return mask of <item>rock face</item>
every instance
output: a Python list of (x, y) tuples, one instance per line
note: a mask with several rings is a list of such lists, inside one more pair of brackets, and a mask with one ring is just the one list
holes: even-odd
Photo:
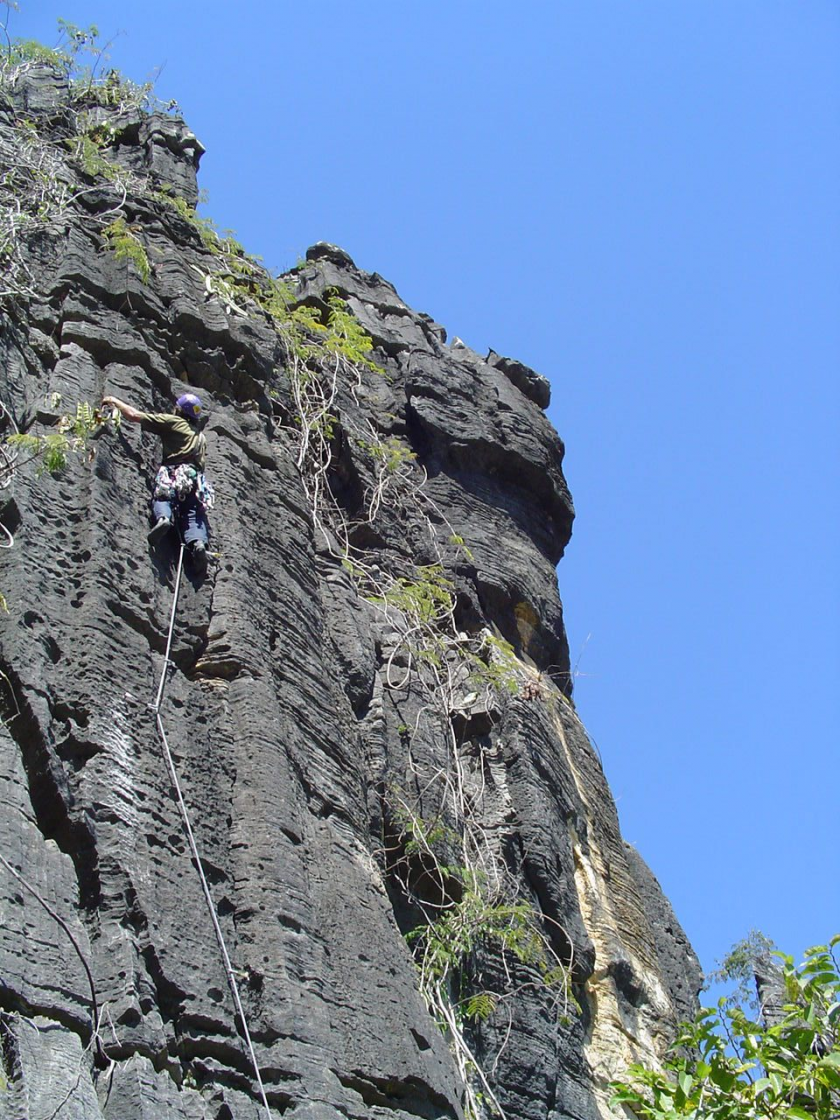
[[(294, 306), (326, 324), (336, 293), (373, 341), (372, 367), (338, 352), (310, 373), (279, 320), (232, 282), (229, 261), (190, 217), (200, 146), (182, 123), (108, 97), (86, 103), (52, 70), (28, 64), (3, 72), (0, 153), (17, 171), (14, 189), (28, 200), (38, 158), (64, 192), (45, 216), (29, 215), (5, 255), (1, 401), (18, 426), (110, 393), (144, 409), (164, 410), (188, 387), (207, 404), (214, 561), (205, 580), (185, 569), (162, 716), (243, 1003), (271, 1114), (301, 1120), (463, 1117), (466, 1108), (537, 1120), (591, 1120), (608, 1115), (608, 1081), (632, 1058), (654, 1059), (696, 997), (698, 962), (642, 857), (624, 845), (600, 763), (575, 712), (555, 568), (569, 539), (574, 511), (561, 469), (563, 445), (543, 414), (548, 383), (518, 362), (446, 344), (446, 331), (335, 247), (317, 244), (290, 282)], [(175, 541), (152, 553), (145, 537), (158, 440), (127, 422), (94, 438), (95, 458), (76, 457), (54, 478), (19, 453), (15, 472), (6, 467), (2, 522), (16, 539), (2, 566), (0, 781), (0, 1116), (124, 1120), (265, 1117), (150, 709), (163, 667), (178, 551)], [(416, 962), (440, 918), (464, 916), (467, 901), (481, 909), (441, 991), (463, 1043), (461, 1050), (424, 1001)], [(146, 257), (150, 276), (104, 232), (119, 216)], [(315, 384), (325, 412), (301, 411)]]

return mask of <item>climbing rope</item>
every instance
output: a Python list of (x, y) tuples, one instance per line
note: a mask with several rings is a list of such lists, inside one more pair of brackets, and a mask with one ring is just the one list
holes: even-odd
[(244, 1037), (256, 1077), (267, 1120), (272, 1119), (259, 1067), (245, 1016), (236, 978), (199, 854), (188, 812), (160, 713), (168, 671), (172, 664), (170, 657), (183, 565), (185, 545), (181, 542), (164, 662), (156, 698), (151, 708), (154, 714), (166, 761), (192, 855), (199, 877), (224, 965), (232, 997), (242, 1025)]

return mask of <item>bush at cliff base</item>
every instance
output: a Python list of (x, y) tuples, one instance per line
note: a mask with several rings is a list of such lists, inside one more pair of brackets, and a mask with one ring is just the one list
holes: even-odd
[(792, 958), (778, 953), (786, 1003), (774, 1013), (772, 1025), (753, 1021), (741, 1006), (730, 1006), (724, 997), (715, 1009), (701, 1009), (694, 1023), (684, 1026), (660, 1071), (633, 1064), (628, 1070), (627, 1081), (613, 1083), (613, 1107), (621, 1112), (621, 1106), (642, 1120), (837, 1120), (840, 1115), (840, 1052), (837, 1035), (840, 1024), (840, 975), (835, 950), (840, 942), (839, 934), (827, 945), (808, 949), (803, 964), (796, 966)]

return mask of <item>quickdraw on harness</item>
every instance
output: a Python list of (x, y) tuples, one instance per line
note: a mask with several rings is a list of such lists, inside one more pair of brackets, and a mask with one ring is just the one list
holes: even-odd
[(213, 508), (215, 495), (213, 487), (204, 474), (189, 462), (175, 465), (162, 465), (157, 472), (154, 489), (154, 500), (184, 502), (194, 494), (198, 502), (206, 512)]

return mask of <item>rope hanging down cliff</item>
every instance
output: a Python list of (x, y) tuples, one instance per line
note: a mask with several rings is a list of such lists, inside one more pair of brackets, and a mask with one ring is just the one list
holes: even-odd
[(237, 1013), (241, 1022), (244, 1037), (259, 1088), (259, 1092), (265, 1111), (266, 1120), (272, 1120), (260, 1071), (243, 1008), (235, 975), (198, 850), (185, 801), (160, 712), (165, 690), (168, 671), (173, 664), (170, 658), (183, 566), (185, 547), (183, 541), (180, 546), (176, 578), (163, 667), (154, 704), (150, 705), (155, 717), (156, 725), (194, 863), (197, 870), (226, 972), (228, 983)]

